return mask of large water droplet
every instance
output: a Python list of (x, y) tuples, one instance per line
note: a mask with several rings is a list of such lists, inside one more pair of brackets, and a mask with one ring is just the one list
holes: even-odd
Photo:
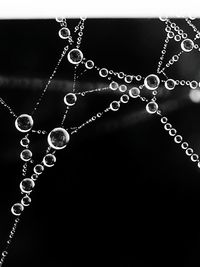
[(26, 114), (23, 114), (18, 117), (17, 118), (15, 121), (15, 126), (17, 129), (18, 130), (21, 132), (26, 132), (30, 131), (33, 125), (33, 120), (31, 116)]
[(76, 103), (77, 99), (76, 95), (73, 93), (69, 93), (65, 95), (64, 99), (64, 103), (68, 106), (72, 106)]
[(33, 189), (35, 185), (34, 181), (33, 180), (29, 178), (26, 178), (22, 180), (20, 184), (20, 188), (23, 193), (30, 193)]
[(190, 39), (184, 39), (181, 43), (181, 47), (183, 51), (188, 52), (189, 52), (193, 49), (194, 45), (193, 41)]
[(64, 27), (59, 30), (59, 34), (60, 38), (65, 39), (69, 38), (70, 34), (70, 30), (66, 27)]
[(26, 149), (22, 151), (20, 155), (20, 158), (24, 161), (29, 161), (32, 157), (32, 152), (28, 149)]
[(59, 127), (54, 129), (49, 133), (47, 140), (48, 140), (48, 144), (54, 149), (59, 150), (65, 148), (67, 144), (69, 141), (70, 137), (68, 133), (64, 128)]
[(40, 174), (44, 171), (44, 166), (40, 164), (37, 164), (34, 168), (34, 173), (39, 175)]
[(21, 203), (17, 203), (13, 205), (11, 209), (12, 214), (17, 216), (21, 215), (22, 211), (23, 213), (24, 208), (22, 204)]
[(160, 80), (158, 76), (153, 74), (148, 75), (145, 79), (144, 82), (145, 87), (150, 90), (154, 90), (158, 88), (160, 83)]
[(157, 112), (158, 108), (158, 106), (156, 102), (152, 101), (150, 102), (146, 105), (146, 109), (148, 113), (152, 114)]
[(83, 57), (83, 53), (78, 49), (73, 49), (70, 51), (69, 52), (67, 56), (68, 60), (71, 64), (78, 64), (82, 61)]
[(47, 154), (43, 159), (43, 163), (45, 166), (50, 167), (54, 165), (56, 161), (56, 157), (52, 154)]

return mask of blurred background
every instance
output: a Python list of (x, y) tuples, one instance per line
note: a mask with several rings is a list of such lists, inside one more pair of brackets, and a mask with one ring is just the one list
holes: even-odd
[[(198, 214), (200, 198), (200, 170), (164, 130), (157, 117), (146, 113), (144, 103), (136, 99), (121, 107), (118, 112), (111, 112), (73, 135), (67, 148), (57, 154), (57, 160), (55, 167), (47, 169), (39, 178), (32, 194), (32, 205), (26, 208), (16, 233), (15, 239), (4, 266), (55, 266), (60, 267), (83, 266), (110, 266), (131, 267), (169, 266), (173, 263), (179, 266), (199, 266), (200, 235)], [(30, 113), (57, 63), (66, 41), (59, 38), (58, 33), (60, 26), (53, 18), (48, 20), (0, 20), (0, 95), (12, 108), (16, 114)], [(81, 50), (87, 59), (92, 59), (97, 66), (136, 75), (146, 76), (156, 72), (157, 66), (165, 38), (164, 23), (157, 19), (140, 18), (136, 19), (90, 19), (86, 20)], [(19, 157), (21, 151), (20, 140), (23, 136), (15, 130), (13, 118), (4, 107), (0, 105), (1, 132), (0, 145), (1, 149), (0, 158), (1, 173), (0, 186), (0, 247), (2, 251), (12, 224), (11, 206), (21, 199), (19, 184), (22, 178), (21, 173), (22, 164)], [(200, 152), (200, 129), (199, 116), (200, 112), (199, 93), (192, 102), (189, 87), (178, 87), (170, 93), (161, 87), (157, 98), (161, 108), (172, 124), (198, 155)], [(49, 131), (60, 123), (65, 107), (63, 100), (64, 95), (72, 90), (73, 70), (65, 57), (35, 115), (35, 128)], [(107, 107), (111, 101), (121, 97), (116, 93), (103, 92), (81, 97), (69, 113), (64, 126), (68, 127), (80, 125), (86, 120)], [(168, 73), (170, 78), (181, 80), (200, 80), (200, 56), (196, 50), (183, 55), (177, 64), (171, 67)], [(78, 91), (87, 90), (109, 85), (105, 80), (94, 71), (90, 71), (78, 79)], [(46, 137), (34, 135), (31, 146), (36, 160), (41, 160), (44, 150)], [(165, 58), (170, 59), (174, 54), (180, 52), (180, 44), (171, 39)], [(182, 18), (173, 20), (188, 33), (189, 38), (196, 36)], [(70, 29), (78, 23), (78, 19), (66, 20)], [(194, 23), (196, 27), (200, 27), (198, 18)]]

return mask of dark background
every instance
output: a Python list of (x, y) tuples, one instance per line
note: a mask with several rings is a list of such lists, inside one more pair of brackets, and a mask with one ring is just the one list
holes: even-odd
[[(123, 106), (120, 111), (111, 113), (84, 128), (72, 137), (67, 148), (57, 153), (57, 161), (55, 167), (47, 169), (40, 177), (32, 194), (32, 205), (26, 208), (16, 233), (15, 239), (4, 266), (56, 266), (60, 267), (87, 266), (153, 267), (158, 266), (199, 266), (200, 233), (199, 229), (200, 173), (198, 168), (173, 141), (163, 129), (157, 117), (145, 113), (144, 103), (136, 99)], [(30, 112), (50, 76), (66, 42), (58, 37), (59, 24), (53, 20), (0, 20), (0, 95), (13, 109), (18, 115)], [(103, 67), (132, 74), (145, 76), (156, 72), (157, 64), (165, 38), (164, 23), (156, 19), (88, 19), (85, 23), (84, 35), (81, 47), (86, 59), (93, 59), (97, 66)], [(21, 163), (19, 157), (21, 150), (19, 143), (22, 135), (15, 130), (13, 118), (4, 107), (0, 105), (1, 132), (0, 145), (1, 150), (0, 157), (1, 174), (0, 185), (0, 247), (2, 251), (12, 223), (10, 207), (21, 199), (19, 185), (21, 178)], [(160, 89), (159, 102), (172, 124), (197, 153), (200, 153), (199, 140), (200, 129), (199, 118), (200, 106), (189, 101), (189, 88), (178, 87), (172, 92), (167, 94)], [(35, 128), (51, 130), (60, 123), (65, 108), (62, 100), (66, 92), (72, 90), (73, 70), (65, 58), (59, 68), (55, 78), (39, 108), (35, 115)], [(119, 95), (104, 93), (99, 93), (81, 98), (70, 112), (65, 125), (67, 127), (79, 125), (97, 112), (107, 107), (112, 99), (119, 99)], [(183, 56), (169, 71), (171, 79), (199, 80), (199, 56), (197, 50)], [(92, 71), (80, 79), (79, 90), (94, 88), (108, 83)], [(45, 139), (41, 136), (34, 136), (32, 146), (35, 158), (41, 160)], [(167, 59), (180, 51), (180, 43), (170, 42)], [(182, 19), (174, 20), (193, 38), (194, 34)], [(70, 19), (66, 21), (70, 30), (79, 21)], [(199, 27), (199, 20), (195, 21)]]

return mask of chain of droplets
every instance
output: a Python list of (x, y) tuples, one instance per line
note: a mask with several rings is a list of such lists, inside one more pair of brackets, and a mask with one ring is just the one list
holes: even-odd
[(17, 118), (17, 116), (8, 104), (1, 98), (0, 99), (0, 104), (4, 106), (4, 107), (8, 109), (9, 113), (15, 118)]
[[(165, 39), (163, 48), (161, 52), (161, 55), (160, 60), (158, 63), (157, 72), (158, 74), (162, 73), (166, 78), (166, 80), (162, 80), (160, 81), (164, 83), (165, 88), (169, 90), (173, 90), (174, 89), (176, 85), (184, 86), (186, 85), (190, 87), (191, 89), (195, 89), (199, 87), (200, 86), (200, 82), (195, 80), (190, 81), (188, 80), (179, 80), (169, 79), (165, 72), (166, 68), (168, 68), (174, 64), (175, 63), (179, 61), (181, 55), (185, 52), (190, 52), (194, 49), (198, 49), (200, 51), (198, 44), (194, 43), (194, 41), (200, 38), (200, 36), (199, 32), (189, 19), (185, 19), (186, 21), (193, 29), (197, 33), (194, 39), (187, 39), (187, 34), (174, 22), (167, 18), (160, 18), (161, 21), (164, 21), (166, 25), (165, 30), (167, 35)], [(177, 43), (178, 42), (182, 41), (181, 46), (182, 50), (177, 54), (173, 55), (171, 59), (166, 63), (165, 67), (160, 70), (161, 67), (166, 53), (168, 44), (170, 40), (170, 39), (174, 39)]]
[(41, 102), (41, 101), (45, 94), (51, 82), (54, 77), (61, 62), (65, 55), (68, 50), (69, 47), (67, 46), (65, 46), (61, 55), (54, 69), (52, 74), (49, 79), (43, 91), (36, 104), (35, 105), (35, 106), (31, 114), (33, 117), (34, 112), (36, 111), (38, 107)]
[(193, 152), (195, 151), (189, 146), (188, 142), (184, 141), (182, 135), (178, 134), (176, 129), (169, 123), (168, 118), (166, 116), (162, 116), (162, 114), (160, 114), (161, 116), (160, 122), (164, 125), (164, 130), (166, 130), (173, 139), (176, 144), (180, 145), (183, 150), (184, 150), (186, 155), (190, 158), (192, 162), (197, 163), (197, 165), (200, 169), (200, 164), (199, 155)]
[(7, 257), (9, 249), (15, 234), (16, 230), (17, 227), (20, 220), (20, 218), (16, 218), (14, 221), (14, 223), (11, 230), (9, 234), (9, 238), (6, 242), (6, 246), (4, 250), (1, 255), (0, 264), (0, 266), (2, 266), (4, 261), (5, 261), (6, 256)]
[[(96, 120), (98, 118), (102, 117), (103, 114), (109, 111), (118, 111), (122, 103), (128, 103), (130, 97), (135, 98), (139, 97), (142, 101), (147, 102), (146, 107), (146, 111), (151, 114), (155, 113), (161, 116), (161, 112), (158, 108), (158, 104), (156, 103), (156, 99), (157, 89), (160, 83), (158, 76), (154, 75), (150, 75), (145, 78), (141, 76), (127, 75), (124, 77), (124, 73), (120, 72), (109, 71), (104, 68), (98, 68), (96, 65), (95, 67), (93, 62), (89, 61), (84, 62), (84, 61), (81, 55), (82, 53), (78, 48), (78, 53), (81, 58), (80, 62), (84, 63), (87, 69), (96, 69), (101, 77), (107, 77), (108, 80), (111, 80), (112, 74), (115, 78), (116, 76), (120, 79), (123, 79), (127, 84), (131, 83), (134, 77), (139, 81), (143, 78), (144, 80), (144, 85), (140, 85), (139, 88), (135, 87), (129, 88), (128, 93), (129, 94), (125, 93), (127, 89), (127, 85), (123, 84), (119, 86), (117, 82), (113, 81), (109, 84), (109, 89), (114, 90), (120, 89), (118, 90), (123, 93), (118, 101), (112, 101), (107, 108), (93, 116), (84, 123), (79, 126), (70, 128), (72, 130), (71, 134), (75, 133), (82, 128)], [(44, 167), (44, 157), (42, 163), (35, 166), (33, 175), (29, 178), (23, 179), (20, 185), (21, 192), (27, 194), (22, 198), (21, 203), (16, 203), (12, 208), (13, 214), (19, 216), (24, 209), (24, 206), (28, 206), (31, 200), (29, 196), (33, 189), (35, 185), (35, 180), (37, 180), (39, 174), (43, 173)], [(76, 93), (73, 92), (66, 95), (64, 101), (67, 106), (67, 113), (70, 106), (72, 106), (76, 103), (77, 97)], [(152, 90), (153, 97), (149, 101), (147, 98), (140, 96), (140, 90), (145, 86), (147, 89)], [(29, 161), (33, 155), (28, 151), (28, 155), (27, 153), (21, 157), (21, 159), (27, 161), (27, 155)], [(70, 57), (70, 51), (68, 55), (68, 59), (73, 65), (78, 63), (71, 58)], [(86, 93), (93, 92), (97, 91), (96, 89), (86, 91)], [(25, 171), (23, 172), (26, 173), (26, 164), (25, 162), (24, 167)], [(191, 148), (186, 154), (191, 154)], [(151, 84), (152, 77), (154, 80), (153, 84)], [(100, 87), (98, 91), (104, 91)], [(191, 158), (195, 161), (195, 155)], [(28, 149), (28, 145), (27, 144), (26, 148), (26, 153)], [(46, 152), (47, 153), (51, 150), (48, 148)], [(175, 132), (170, 131), (171, 135)], [(55, 151), (50, 155), (52, 156)], [(160, 81), (164, 83), (164, 80)]]

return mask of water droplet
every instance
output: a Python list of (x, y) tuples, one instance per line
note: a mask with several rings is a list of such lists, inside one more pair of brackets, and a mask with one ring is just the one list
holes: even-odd
[(109, 86), (110, 89), (113, 90), (117, 90), (118, 88), (118, 83), (113, 81), (112, 81)]
[(67, 131), (63, 128), (58, 127), (58, 128), (53, 129), (49, 134), (47, 140), (48, 140), (48, 144), (54, 149), (59, 150), (65, 148), (67, 144), (69, 141), (70, 137)]
[(38, 176), (39, 175), (35, 173), (31, 175), (31, 179), (36, 180), (37, 180)]
[(88, 69), (92, 69), (94, 66), (94, 62), (92, 60), (88, 60), (85, 64), (85, 67)]
[(123, 79), (124, 77), (124, 73), (123, 72), (119, 72), (118, 75), (118, 76), (119, 79)]
[(129, 100), (129, 96), (126, 94), (125, 94), (121, 96), (120, 99), (121, 103), (127, 103)]
[(166, 123), (164, 126), (164, 129), (168, 131), (172, 128), (172, 125), (170, 123)]
[(196, 81), (191, 81), (190, 84), (189, 84), (191, 89), (196, 89), (198, 86), (198, 82)]
[(44, 171), (44, 166), (40, 164), (38, 164), (34, 167), (33, 171), (34, 169), (34, 173), (39, 175), (40, 174)]
[(176, 129), (172, 128), (169, 130), (169, 135), (171, 136), (175, 136), (177, 132)]
[(69, 38), (70, 34), (70, 30), (66, 27), (64, 27), (60, 29), (59, 32), (59, 37), (63, 39), (65, 39)]
[(56, 21), (58, 22), (62, 22), (63, 20), (64, 19), (60, 17), (56, 17)]
[(123, 84), (119, 86), (119, 91), (121, 92), (125, 92), (127, 90), (127, 86)]
[(183, 51), (188, 52), (189, 52), (193, 49), (194, 45), (193, 41), (190, 39), (184, 39), (181, 43), (181, 47)]
[(29, 145), (30, 141), (27, 137), (23, 138), (22, 138), (20, 142), (21, 146), (26, 147)]
[(185, 155), (191, 156), (193, 153), (193, 149), (191, 148), (187, 148), (185, 152), (187, 154)]
[(191, 159), (194, 163), (195, 162), (199, 159), (199, 156), (196, 154), (192, 154), (194, 155), (191, 155)]
[[(13, 205), (11, 209), (12, 214), (17, 216), (21, 215), (22, 211), (23, 213), (24, 208), (22, 204), (21, 203), (17, 203)], [(13, 236), (14, 235), (11, 235), (11, 239)]]
[(146, 109), (148, 113), (152, 114), (157, 112), (158, 108), (158, 106), (156, 102), (152, 101), (150, 102), (146, 105)]
[(135, 98), (139, 97), (140, 93), (140, 89), (136, 87), (134, 87), (130, 89), (129, 92), (130, 97)]
[(35, 185), (34, 181), (30, 178), (26, 178), (22, 180), (20, 184), (20, 188), (23, 193), (30, 193), (33, 189)]
[(172, 79), (168, 79), (167, 81), (166, 79), (164, 86), (165, 84), (165, 88), (169, 90), (173, 90), (175, 88), (176, 82)]
[(77, 99), (76, 95), (73, 93), (69, 93), (65, 95), (64, 99), (64, 103), (68, 106), (72, 106), (76, 103)]
[(167, 117), (162, 117), (161, 119), (161, 123), (163, 123), (163, 124), (167, 123), (168, 120)]
[(175, 143), (181, 143), (183, 139), (181, 135), (176, 135), (174, 138)]
[(56, 157), (52, 154), (47, 154), (43, 159), (43, 163), (45, 166), (50, 167), (54, 165), (56, 161)]
[(177, 41), (177, 42), (181, 40), (181, 36), (177, 34), (176, 36), (175, 34), (174, 40)]
[(108, 74), (108, 70), (105, 68), (103, 68), (99, 70), (99, 75), (102, 77), (106, 77)]
[(33, 124), (33, 120), (31, 116), (26, 114), (23, 114), (18, 117), (17, 118), (15, 121), (15, 126), (17, 129), (18, 130), (21, 132), (26, 132), (30, 131), (31, 127), (32, 129)]
[(26, 149), (22, 151), (20, 155), (20, 158), (24, 161), (29, 161), (32, 157), (32, 152), (28, 149)]
[(182, 149), (187, 149), (189, 145), (187, 142), (183, 142), (181, 145)]
[(160, 83), (160, 80), (158, 76), (153, 74), (148, 75), (145, 79), (144, 82), (145, 87), (150, 90), (154, 90), (158, 88)]
[(71, 64), (78, 64), (82, 61), (83, 57), (83, 53), (78, 49), (73, 49), (70, 51), (69, 52), (67, 56), (68, 60)]
[(21, 203), (23, 206), (29, 206), (31, 202), (31, 198), (27, 195), (26, 195), (22, 198)]
[(120, 103), (117, 101), (113, 101), (112, 103), (111, 101), (110, 108), (112, 111), (116, 111), (119, 110), (120, 107)]
[(129, 75), (127, 75), (126, 77), (125, 75), (124, 81), (127, 83), (131, 83), (133, 79), (133, 76)]

